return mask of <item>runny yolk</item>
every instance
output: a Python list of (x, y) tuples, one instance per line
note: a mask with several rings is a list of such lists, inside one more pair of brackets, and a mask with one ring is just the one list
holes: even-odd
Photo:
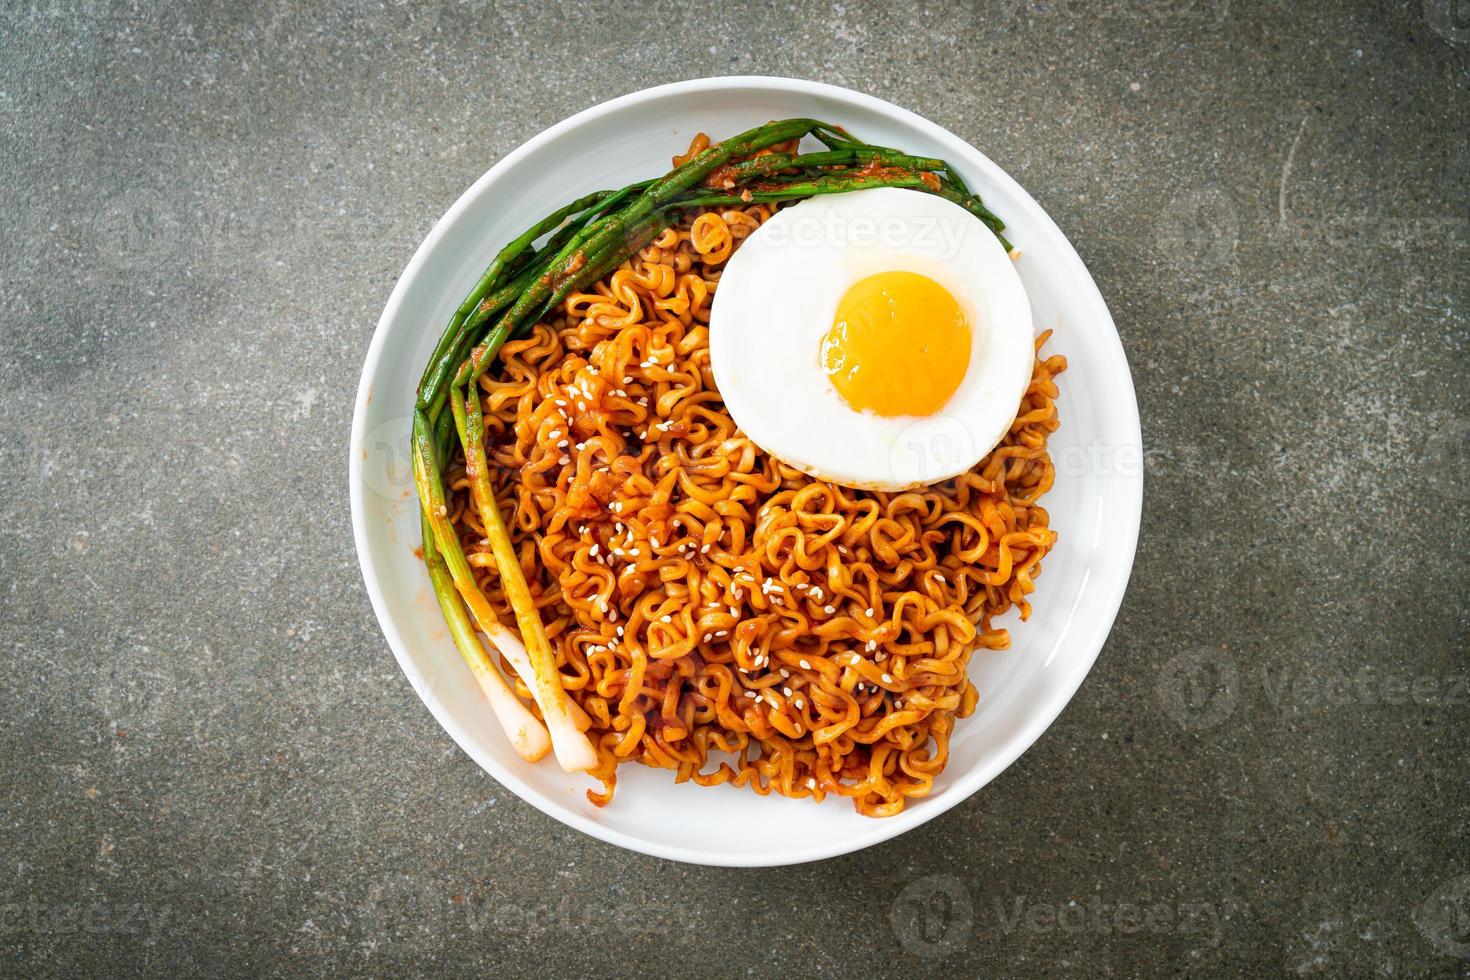
[(927, 416), (938, 412), (950, 399), (968, 371), (972, 332), (962, 307), (944, 287), (924, 275), (905, 271), (890, 271), (869, 276), (850, 287), (839, 303), (832, 326), (822, 339), (820, 350), (821, 365), (844, 400), (857, 411), (869, 410), (880, 416)]

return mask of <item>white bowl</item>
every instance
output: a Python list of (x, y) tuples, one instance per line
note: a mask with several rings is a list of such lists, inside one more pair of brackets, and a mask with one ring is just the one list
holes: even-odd
[[(583, 111), (538, 135), (501, 160), (459, 198), (421, 244), (390, 296), (367, 353), (355, 409), (350, 452), (350, 488), (356, 544), (372, 604), (399, 664), (433, 715), (463, 750), (504, 786), (546, 814), (602, 840), (658, 857), (710, 865), (765, 866), (811, 861), (857, 850), (907, 832), (968, 798), (1026, 750), (1055, 719), (1085, 677), (1106, 638), (1124, 593), (1134, 555), (1142, 502), (1141, 436), (1130, 373), (1112, 319), (1086, 268), (1061, 232), (1030, 196), (985, 156), (951, 133), (903, 108), (840, 87), (783, 78), (733, 77), (689, 81), (643, 90)], [(1038, 329), (1055, 328), (1049, 350), (1066, 354), (1070, 367), (1060, 380), (1061, 427), (1049, 443), (1059, 471), (1056, 485), (1043, 501), (1061, 538), (1043, 564), (1029, 623), (1009, 613), (1012, 649), (975, 654), (970, 673), (981, 694), (976, 713), (956, 726), (950, 761), (931, 794), (885, 820), (859, 816), (845, 799), (831, 797), (821, 805), (728, 787), (676, 785), (672, 773), (623, 765), (614, 802), (600, 810), (584, 798), (591, 779), (566, 774), (549, 758), (532, 767), (513, 754), (448, 634), (417, 556), (418, 519), (408, 455), (411, 404), (419, 374), (444, 324), (499, 247), (544, 214), (576, 196), (663, 173), (699, 130), (718, 140), (772, 119), (807, 115), (844, 126), (864, 140), (948, 160), (1008, 225), (1007, 236), (1024, 252), (1018, 263)]]

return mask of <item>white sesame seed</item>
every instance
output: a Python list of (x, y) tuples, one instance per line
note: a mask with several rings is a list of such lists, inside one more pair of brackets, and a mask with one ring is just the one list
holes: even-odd
[(804, 669), (811, 669), (810, 661), (803, 659), (799, 662), (800, 667)]
[(870, 618), (874, 616), (874, 609), (870, 607), (866, 609), (866, 615)]
[(666, 623), (672, 623), (672, 615), (666, 614), (661, 617), (661, 622)]
[(783, 687), (783, 694), (787, 697), (792, 697), (792, 691), (790, 687)]
[(889, 684), (893, 683), (893, 676), (887, 673), (881, 674), (881, 679), (884, 684)]
[(829, 615), (835, 613), (835, 606), (831, 605), (824, 606), (824, 612)]
[(599, 551), (599, 545), (593, 544), (589, 550), (589, 555), (594, 558), (598, 557)]

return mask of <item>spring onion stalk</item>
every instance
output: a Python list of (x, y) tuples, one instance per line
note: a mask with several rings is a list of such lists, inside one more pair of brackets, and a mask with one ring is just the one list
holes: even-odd
[(484, 442), (485, 431), (478, 387), (472, 386), (467, 397), (459, 388), (451, 388), (450, 398), (452, 413), (464, 447), (471, 492), (500, 574), (501, 584), (512, 605), (536, 683), (532, 690), (547, 726), (557, 760), (566, 772), (586, 771), (597, 766), (597, 754), (589, 739), (578, 729), (550, 647), (549, 640), (526, 581), (491, 486)]
[(552, 744), (545, 727), (512, 692), (489, 658), (468, 616), (447, 568), (434, 546), (434, 534), (425, 521), (422, 529), (424, 558), (439, 605), (457, 648), (474, 676), (515, 751), (526, 761), (536, 763), (550, 751)]

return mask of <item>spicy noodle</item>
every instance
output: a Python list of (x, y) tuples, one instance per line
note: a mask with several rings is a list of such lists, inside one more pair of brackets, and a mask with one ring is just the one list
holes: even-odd
[[(846, 796), (864, 815), (889, 816), (928, 792), (945, 764), (955, 720), (972, 713), (978, 696), (966, 673), (973, 651), (1006, 648), (1010, 637), (992, 620), (1014, 607), (1025, 620), (1040, 563), (1057, 539), (1038, 501), (1055, 479), (1046, 439), (1058, 426), (1055, 376), (1066, 369), (1063, 356), (1037, 357), (1029, 387), (1007, 437), (971, 471), (937, 485), (896, 493), (848, 489), (808, 476), (767, 455), (746, 439), (726, 412), (711, 374), (707, 323), (724, 262), (772, 212), (768, 205), (693, 211), (589, 291), (573, 294), (525, 338), (504, 344), (498, 369), (478, 381), (496, 483), (520, 562), (548, 632), (566, 693), (587, 716), (603, 789), (587, 795), (600, 806), (612, 798), (619, 763), (633, 761), (676, 771), (679, 782), (728, 783), (792, 797)], [(481, 587), (502, 619), (514, 621), (465, 478), (463, 457), (450, 467), (450, 515)], [(522, 698), (532, 695), (505, 662), (501, 663)]]

